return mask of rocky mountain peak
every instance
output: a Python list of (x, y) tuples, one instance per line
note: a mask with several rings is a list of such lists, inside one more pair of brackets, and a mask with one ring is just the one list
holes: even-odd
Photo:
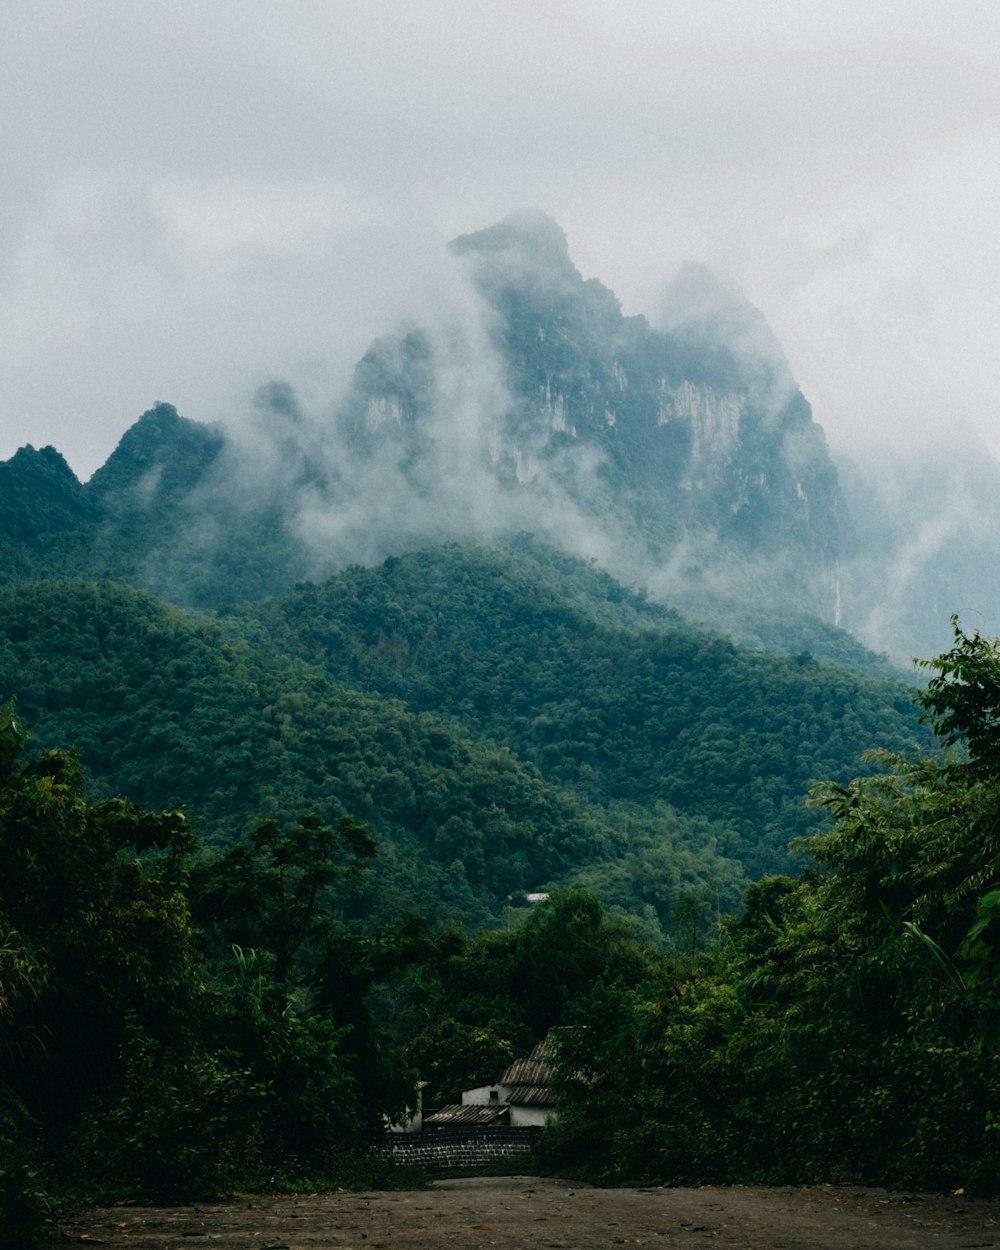
[(128, 429), (109, 459), (91, 478), (89, 487), (94, 497), (120, 496), (123, 491), (138, 491), (143, 501), (149, 504), (166, 490), (175, 493), (189, 489), (197, 483), (217, 457), (223, 445), (222, 435), (215, 427), (204, 425), (180, 416), (173, 405), (159, 401)]
[(535, 209), (524, 209), (510, 215), (491, 227), (455, 238), (449, 246), (452, 253), (467, 260), (479, 285), (488, 289), (509, 286), (554, 287), (575, 289), (583, 286), (583, 279), (570, 258), (567, 238), (561, 227), (545, 213)]
[(534, 260), (558, 260), (570, 263), (567, 236), (557, 222), (540, 210), (528, 208), (513, 212), (491, 227), (457, 237), (450, 244), (452, 251), (457, 255), (517, 252)]
[(663, 293), (655, 320), (663, 330), (687, 340), (726, 348), (753, 374), (768, 372), (794, 387), (792, 375), (780, 343), (763, 314), (745, 295), (735, 283), (717, 274), (702, 263), (686, 263), (678, 272)]
[[(665, 293), (661, 330), (640, 317), (625, 317), (614, 294), (595, 279), (585, 281), (571, 261), (564, 231), (544, 213), (526, 209), (450, 244), (453, 252), (468, 261), (472, 278), (491, 311), (492, 335), (504, 382), (506, 403), (491, 414), (489, 426), (448, 427), (449, 453), (462, 436), (470, 441), (469, 457), (487, 466), (478, 497), (495, 496), (499, 514), (515, 499), (520, 517), (537, 507), (543, 526), (552, 514), (593, 518), (610, 533), (629, 535), (624, 544), (656, 561), (679, 542), (709, 552), (718, 537), (742, 552), (768, 557), (793, 547), (797, 569), (829, 571), (839, 548), (837, 484), (823, 438), (762, 315), (735, 286), (702, 265), (686, 265)], [(341, 422), (355, 456), (380, 456), (400, 469), (410, 484), (433, 482), (445, 493), (451, 488), (442, 459), (442, 431), (433, 427), (439, 368), (433, 342), (416, 330), (376, 341), (359, 365)]]

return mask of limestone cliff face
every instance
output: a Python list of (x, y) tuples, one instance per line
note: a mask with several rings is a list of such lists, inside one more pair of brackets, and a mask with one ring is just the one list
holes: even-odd
[(686, 380), (673, 387), (664, 375), (659, 382), (660, 403), (657, 414), (657, 424), (662, 425), (672, 421), (685, 423), (690, 431), (690, 454), (687, 473), (682, 484), (687, 488), (703, 487), (706, 479), (716, 474), (721, 467), (731, 461), (740, 447), (740, 425), (746, 406), (744, 397), (736, 393), (720, 392), (710, 385), (698, 385)]
[[(838, 482), (822, 435), (760, 313), (697, 265), (684, 270), (665, 298), (665, 328), (655, 329), (642, 317), (625, 317), (614, 294), (596, 280), (585, 280), (572, 264), (563, 230), (541, 213), (516, 213), (494, 227), (456, 239), (452, 245), (489, 309), (494, 347), (501, 363), (506, 402), (468, 437), (481, 439), (481, 461), (513, 489), (531, 495), (555, 474), (590, 515), (603, 515), (657, 550), (701, 533), (764, 554), (795, 548), (800, 559), (833, 571), (840, 549)], [(376, 343), (358, 368), (353, 396), (340, 418), (356, 451), (370, 455), (391, 446), (411, 467), (440, 449), (435, 439), (420, 441), (434, 418), (436, 362), (433, 343), (412, 335)]]
[[(456, 239), (451, 248), (467, 277), (457, 322), (412, 327), (376, 338), (355, 368), (352, 384), (331, 415), (302, 412), (290, 387), (277, 382), (261, 389), (242, 431), (232, 434), (182, 418), (169, 404), (157, 404), (128, 431), (107, 464), (82, 487), (53, 451), (24, 453), (5, 466), (6, 532), (15, 565), (52, 564), (44, 534), (69, 536), (61, 547), (78, 570), (122, 577), (198, 605), (276, 592), (294, 581), (441, 541), (492, 538), (526, 530), (599, 560), (620, 575), (673, 597), (703, 585), (711, 594), (694, 608), (722, 620), (713, 596), (721, 587), (731, 601), (787, 603), (808, 586), (803, 605), (834, 621), (840, 540), (840, 489), (824, 438), (759, 312), (698, 266), (685, 269), (667, 295), (658, 328), (642, 317), (625, 317), (612, 291), (575, 269), (562, 229), (540, 213), (519, 213), (486, 230)], [(47, 502), (41, 513), (20, 505), (35, 483)]]
[(376, 340), (356, 367), (353, 387), (339, 419), (351, 444), (359, 454), (368, 454), (387, 444), (398, 446), (416, 437), (433, 400), (434, 372), (430, 344), (425, 334), (416, 329), (402, 336), (386, 335)]

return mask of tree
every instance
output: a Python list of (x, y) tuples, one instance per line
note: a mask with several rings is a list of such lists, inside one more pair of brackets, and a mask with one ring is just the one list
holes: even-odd
[[(0, 1156), (5, 1159), (0, 1195), (7, 1216), (24, 1224), (47, 1208), (46, 1185), (91, 1184), (96, 1170), (109, 1168), (107, 1153), (94, 1149), (99, 1128), (131, 1087), (139, 1055), (155, 1042), (163, 1060), (155, 1080), (146, 1085), (146, 1099), (166, 1097), (174, 1058), (190, 1052), (201, 992), (200, 962), (191, 935), (181, 881), (191, 837), (181, 813), (147, 813), (121, 798), (88, 805), (76, 759), (64, 750), (26, 757), (27, 738), (8, 707), (0, 715), (0, 931), (0, 1055), (3, 1059), (0, 1114)], [(9, 1160), (21, 1160), (20, 1171), (12, 1171)]]
[[(363, 827), (346, 817), (331, 829), (306, 816), (287, 832), (268, 822), (258, 827), (250, 840), (198, 871), (197, 902), (208, 910), (214, 937), (272, 944), (205, 953), (203, 935), (192, 926), (188, 894), (194, 843), (181, 812), (151, 813), (122, 798), (88, 803), (78, 762), (64, 750), (27, 755), (27, 738), (7, 708), (0, 718), (0, 1118), (0, 1241), (28, 1246), (57, 1202), (100, 1199), (193, 1197), (282, 1178), (372, 1176), (366, 1142), (412, 1093), (408, 1070), (368, 1015), (365, 998), (376, 974), (361, 945), (346, 940), (335, 925), (333, 882), (375, 850)], [(332, 1010), (324, 965), (336, 943), (352, 992)]]
[(977, 631), (970, 635), (963, 630), (957, 617), (951, 617), (955, 641), (951, 650), (932, 659), (917, 661), (918, 667), (935, 673), (918, 699), (926, 711), (925, 717), (946, 745), (962, 745), (968, 755), (962, 769), (978, 779), (995, 779), (1000, 773), (1000, 641)]
[(414, 1097), (414, 1080), (399, 1051), (373, 1019), (367, 1001), (375, 983), (392, 973), (391, 961), (374, 957), (382, 938), (362, 939), (348, 932), (337, 919), (337, 888), (377, 852), (364, 824), (346, 815), (330, 827), (313, 815), (303, 815), (287, 830), (274, 821), (261, 822), (243, 841), (197, 867), (193, 884), (195, 918), (211, 938), (218, 977), (230, 985), (218, 1041), (250, 1074), (256, 1094), (261, 1165), (284, 1172), (326, 1166), (380, 1138), (386, 1118), (397, 1118)]
[[(259, 824), (247, 838), (197, 871), (194, 890), (199, 920), (222, 940), (225, 946), (268, 951), (273, 961), (273, 981), (287, 998), (297, 960), (313, 959), (334, 929), (333, 887), (340, 877), (376, 854), (376, 847), (362, 823), (344, 815), (331, 827), (313, 815), (302, 815), (288, 831), (272, 820)], [(338, 853), (346, 853), (349, 861), (345, 867), (338, 859)]]
[(650, 995), (597, 989), (584, 1010), (593, 1031), (575, 1062), (588, 1080), (568, 1083), (555, 1139), (563, 1165), (576, 1161), (605, 1181), (746, 1182), (868, 1181), (897, 1186), (948, 1187), (968, 1185), (994, 1191), (1000, 1171), (1000, 1085), (995, 1056), (1000, 1024), (1000, 642), (962, 632), (956, 621), (954, 648), (925, 665), (935, 675), (917, 699), (939, 738), (954, 750), (948, 756), (871, 753), (878, 774), (816, 787), (813, 800), (833, 818), (829, 833), (799, 842), (810, 863), (801, 878), (767, 878), (748, 887), (743, 914), (726, 922), (710, 956), (678, 965)]

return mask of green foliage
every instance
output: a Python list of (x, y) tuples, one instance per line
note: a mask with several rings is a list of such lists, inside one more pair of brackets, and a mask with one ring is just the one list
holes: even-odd
[(676, 965), (655, 995), (596, 990), (584, 1013), (593, 1030), (566, 1059), (563, 1112), (548, 1145), (554, 1159), (606, 1180), (814, 1182), (848, 1180), (927, 1188), (969, 1186), (993, 1193), (1000, 1163), (995, 1117), (1000, 1098), (996, 1061), (1000, 1019), (998, 785), (994, 764), (1000, 750), (1000, 643), (956, 630), (955, 648), (929, 665), (937, 675), (921, 699), (935, 730), (967, 753), (947, 761), (879, 753), (880, 775), (817, 788), (815, 798), (834, 818), (833, 830), (807, 844), (816, 869), (800, 880), (774, 876), (749, 887), (742, 915), (724, 923), (719, 945), (709, 958)]
[(578, 890), (564, 890), (531, 908), (513, 928), (488, 933), (421, 963), (400, 998), (394, 1027), (409, 1040), (408, 1053), (415, 1067), (428, 1082), (427, 1101), (456, 1101), (461, 1089), (496, 1080), (511, 1059), (525, 1054), (554, 1027), (572, 1018), (576, 1004), (597, 984), (642, 985), (650, 978), (655, 961), (627, 926), (607, 915), (594, 895)]
[(1000, 768), (1000, 662), (996, 640), (976, 632), (970, 636), (963, 631), (957, 617), (952, 617), (955, 644), (950, 651), (929, 661), (918, 661), (918, 667), (935, 672), (920, 699), (938, 734), (947, 745), (963, 744), (968, 752), (963, 768), (977, 777), (995, 779)]
[(910, 688), (901, 682), (870, 678), (823, 663), (739, 649), (724, 639), (693, 630), (592, 570), (564, 558), (558, 570), (539, 546), (526, 540), (504, 554), (453, 545), (389, 560), (379, 569), (351, 569), (320, 586), (307, 587), (288, 598), (246, 609), (240, 616), (263, 626), (274, 645), (319, 665), (340, 682), (405, 700), (411, 708), (453, 718), (470, 734), (504, 744), (551, 782), (606, 807), (619, 803), (668, 806), (681, 814), (715, 822), (721, 852), (740, 861), (751, 875), (788, 868), (786, 843), (823, 825), (802, 809), (810, 785), (827, 777), (845, 781), (857, 771), (859, 755), (875, 741), (899, 750), (921, 737)]
[[(437, 921), (481, 925), (501, 915), (507, 897), (564, 881), (586, 865), (589, 886), (601, 890), (600, 865), (648, 852), (649, 889), (641, 897), (615, 883), (615, 902), (628, 911), (654, 907), (651, 931), (664, 942), (670, 925), (670, 900), (678, 890), (705, 890), (735, 906), (741, 882), (737, 867), (726, 859), (728, 829), (668, 812), (665, 804), (601, 803), (572, 792), (559, 779), (545, 780), (535, 766), (458, 722), (377, 694), (357, 694), (310, 663), (276, 653), (271, 639), (241, 623), (246, 640), (234, 637), (235, 621), (223, 626), (113, 584), (23, 584), (0, 592), (0, 687), (14, 690), (41, 743), (74, 742), (98, 794), (128, 793), (152, 809), (181, 807), (215, 845), (229, 845), (262, 818), (286, 827), (305, 811), (314, 811), (322, 825), (332, 827), (349, 813), (364, 821), (381, 848), (378, 876), (364, 866), (342, 885), (337, 904), (345, 918), (366, 925), (390, 924), (401, 910), (418, 911)], [(511, 681), (513, 658), (505, 662), (505, 682)], [(630, 610), (608, 601), (609, 612)], [(639, 890), (640, 873), (628, 877)]]
[[(26, 738), (7, 709), (0, 717), (0, 1104), (0, 1227), (6, 1244), (29, 1245), (62, 1201), (132, 1197), (157, 1200), (212, 1193), (227, 1185), (260, 1185), (284, 1176), (362, 1174), (367, 1144), (380, 1137), (383, 1119), (412, 1101), (412, 1077), (398, 1049), (372, 1018), (366, 1001), (377, 978), (390, 975), (392, 960), (374, 961), (337, 925), (331, 893), (337, 880), (375, 853), (364, 825), (345, 815), (332, 828), (304, 816), (287, 833), (272, 821), (259, 825), (245, 842), (217, 856), (202, 852), (192, 876), (193, 839), (181, 812), (151, 813), (122, 798), (87, 802), (75, 757), (57, 749), (26, 755)], [(261, 941), (259, 949), (219, 953), (234, 932)]]
[(71, 576), (87, 562), (95, 515), (85, 491), (61, 455), (49, 446), (38, 451), (29, 446), (20, 449), (9, 461), (0, 463), (0, 582), (24, 579), (27, 574), (64, 577)]
[(824, 665), (746, 651), (683, 627), (679, 618), (579, 562), (523, 537), (502, 554), (452, 546), (388, 561), (378, 570), (355, 569), (277, 602), (211, 622), (116, 585), (80, 582), (14, 585), (0, 593), (0, 689), (15, 692), (41, 743), (75, 743), (96, 795), (126, 793), (153, 809), (181, 807), (214, 844), (230, 844), (261, 818), (285, 826), (310, 809), (328, 827), (350, 812), (365, 822), (382, 848), (378, 888), (364, 870), (342, 889), (338, 906), (357, 923), (389, 924), (400, 910), (420, 911), (440, 923), (489, 924), (501, 916), (506, 895), (579, 884), (634, 921), (647, 939), (670, 950), (681, 901), (707, 918), (735, 908), (746, 874), (787, 869), (786, 841), (823, 826), (802, 804), (810, 783), (825, 777), (847, 780), (862, 749), (878, 739), (898, 749), (918, 733), (907, 687)]
[(334, 858), (338, 847), (347, 847), (355, 863), (374, 856), (376, 847), (361, 823), (343, 815), (334, 827), (324, 826), (316, 816), (300, 816), (292, 830), (285, 831), (274, 821), (265, 822), (219, 857), (201, 865), (195, 876), (194, 893), (200, 923), (212, 929), (225, 948), (266, 949), (274, 959), (271, 974), (278, 987), (288, 989), (299, 953), (330, 937), (334, 909), (333, 888), (340, 874)]
[[(657, 958), (589, 892), (566, 890), (530, 910), (506, 900), (505, 929), (472, 938), (433, 930), (410, 917), (391, 928), (356, 925), (354, 907), (382, 863), (366, 827), (346, 812), (255, 821), (246, 835), (199, 850), (181, 813), (154, 814), (121, 798), (87, 799), (76, 759), (56, 749), (25, 756), (25, 737), (9, 714), (0, 723), (0, 983), (0, 1053), (5, 1063), (0, 1128), (6, 1139), (0, 1197), (11, 1226), (34, 1227), (58, 1195), (169, 1197), (285, 1177), (358, 1174), (359, 1150), (412, 1101), (414, 1068), (431, 1079), (430, 1096), (444, 1098), (498, 1070), (557, 1025), (580, 1025), (562, 1034), (559, 1122), (547, 1135), (550, 1164), (605, 1181), (874, 1181), (904, 1185), (992, 1185), (1000, 1159), (993, 1117), (1000, 1102), (995, 1062), (1000, 1010), (999, 781), (989, 765), (1000, 743), (990, 723), (1000, 688), (1000, 648), (958, 634), (955, 651), (934, 664), (943, 679), (922, 698), (936, 732), (951, 734), (967, 751), (947, 760), (876, 753), (877, 774), (823, 785), (814, 794), (833, 826), (806, 842), (812, 866), (804, 878), (769, 876), (749, 887), (741, 915), (724, 922), (716, 948), (699, 953), (713, 878), (706, 861), (678, 866), (663, 855), (671, 814), (659, 809), (660, 849), (630, 833), (607, 878), (625, 901), (648, 897), (653, 919), (669, 913), (676, 957)], [(186, 656), (221, 657), (251, 683), (252, 650), (140, 599), (147, 626), (171, 626)], [(127, 653), (131, 597), (105, 589), (111, 609), (88, 620)], [(472, 783), (494, 817), (487, 831), (507, 859), (497, 779), (482, 771)], [(454, 761), (456, 742), (429, 716), (427, 750)], [(316, 714), (303, 698), (284, 729), (299, 736)], [(462, 835), (451, 814), (440, 827), (453, 840)], [(64, 606), (54, 587), (37, 599)]]
[[(462, 1091), (496, 1080), (515, 1058), (515, 1041), (521, 1032), (495, 1019), (489, 1019), (484, 1023), (472, 1023), (446, 1014), (432, 1020), (411, 1040), (407, 1051), (410, 1061), (427, 1084), (423, 1096), (426, 1106), (458, 1103)], [(438, 1000), (439, 1009), (446, 1011), (452, 1006)]]
[[(46, 1176), (86, 1185), (89, 1166), (75, 1156), (84, 1125), (97, 1122), (129, 1086), (129, 1071), (145, 1039), (156, 1038), (168, 1054), (187, 1050), (200, 996), (199, 963), (190, 936), (187, 907), (181, 888), (183, 859), (190, 842), (183, 816), (173, 812), (154, 816), (118, 799), (86, 804), (75, 759), (53, 750), (24, 762), (25, 737), (7, 711), (0, 721), (0, 931), (6, 934), (0, 956), (0, 1054), (3, 1058), (3, 1129), (14, 1137), (4, 1180), (20, 1188), (21, 1210), (44, 1215)], [(3, 1198), (17, 1209), (17, 1194)]]

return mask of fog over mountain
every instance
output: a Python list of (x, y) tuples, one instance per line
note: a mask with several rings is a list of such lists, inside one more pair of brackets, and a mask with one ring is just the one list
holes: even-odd
[[(301, 419), (331, 447), (330, 410), (375, 338), (417, 325), (434, 335), (450, 317), (472, 336), (469, 296), (458, 266), (441, 262), (446, 242), (497, 221), (518, 205), (541, 205), (568, 233), (574, 266), (613, 289), (627, 318), (643, 314), (654, 331), (674, 332), (678, 318), (725, 321), (693, 270), (681, 274), (682, 301), (664, 285), (687, 262), (702, 262), (725, 288), (730, 276), (774, 331), (742, 314), (727, 329), (770, 360), (785, 355), (793, 391), (800, 387), (838, 460), (862, 465), (861, 513), (882, 498), (897, 533), (864, 581), (877, 593), (908, 578), (960, 514), (956, 499), (913, 487), (922, 514), (892, 518), (900, 458), (945, 460), (972, 440), (1000, 455), (994, 408), (1000, 373), (992, 332), (1000, 317), (1000, 246), (995, 226), (1000, 9), (981, 0), (941, 6), (779, 0), (746, 8), (626, 0), (613, 11), (593, 0), (532, 5), (491, 0), (461, 9), (438, 0), (342, 6), (294, 0), (280, 12), (257, 1), (160, 7), (94, 1), (21, 7), (9, 15), (0, 52), (6, 106), (0, 124), (5, 176), (0, 243), (0, 460), (26, 444), (57, 447), (83, 482), (107, 461), (130, 421), (161, 397), (197, 423), (242, 428), (241, 454), (268, 464), (275, 451), (253, 394), (277, 378), (293, 386)], [(844, 618), (895, 652), (906, 631), (888, 606), (852, 608), (841, 566)], [(977, 574), (922, 610), (945, 623), (954, 605), (1000, 628)], [(506, 500), (470, 491), (469, 509), (484, 526)], [(959, 524), (969, 544), (990, 507), (988, 495)], [(584, 476), (583, 445), (597, 455), (601, 440), (582, 434), (572, 462)], [(610, 539), (591, 524), (586, 541), (600, 554)], [(462, 351), (484, 361), (481, 327)], [(354, 525), (358, 542), (368, 533), (363, 509)]]
[(966, 628), (996, 635), (1000, 628), (1000, 465), (980, 443), (959, 439), (936, 456), (899, 454), (898, 458), (862, 464), (838, 457), (839, 478), (855, 535), (848, 562), (850, 603), (845, 606), (845, 617), (856, 634), (876, 650), (889, 652), (901, 663), (939, 651), (949, 644), (949, 617), (957, 614)]
[(162, 395), (202, 422), (222, 418), (271, 377), (287, 378), (318, 402), (398, 309), (414, 302), (443, 242), (528, 203), (543, 206), (570, 234), (576, 264), (657, 325), (663, 281), (688, 259), (732, 276), (773, 325), (796, 376), (838, 454), (875, 444), (884, 454), (970, 426), (996, 455), (1000, 448), (991, 409), (1000, 374), (990, 328), (998, 322), (1000, 255), (995, 227), (1000, 10), (980, 0), (951, 5), (774, 0), (748, 7), (625, 0), (612, 12), (594, 0), (455, 4), (414, 0), (403, 16), (390, 0), (352, 6), (293, 0), (280, 12), (260, 2), (143, 6), (55, 1), (10, 12), (0, 52), (4, 178), (0, 239), (0, 459), (24, 443), (59, 446), (80, 478), (87, 478), (112, 452), (126, 420)]
[[(987, 454), (896, 469), (873, 480), (848, 460), (838, 469), (765, 316), (726, 278), (691, 263), (667, 287), (654, 321), (624, 314), (614, 292), (576, 269), (562, 227), (538, 210), (520, 210), (484, 230), (458, 237), (442, 254), (414, 314), (374, 339), (343, 386), (319, 403), (279, 379), (263, 385), (239, 416), (219, 426), (189, 420), (167, 403), (150, 408), (85, 487), (49, 458), (46, 481), (63, 483), (72, 554), (84, 543), (96, 573), (126, 577), (180, 602), (202, 606), (278, 592), (299, 581), (449, 540), (498, 541), (524, 531), (603, 566), (624, 582), (753, 644), (795, 646), (797, 620), (816, 618), (903, 662), (947, 645), (949, 614), (977, 610), (986, 627), (1000, 590), (985, 572), (997, 531), (992, 485), (1000, 473)], [(17, 530), (16, 491), (31, 494), (22, 457), (5, 464), (10, 524)]]

